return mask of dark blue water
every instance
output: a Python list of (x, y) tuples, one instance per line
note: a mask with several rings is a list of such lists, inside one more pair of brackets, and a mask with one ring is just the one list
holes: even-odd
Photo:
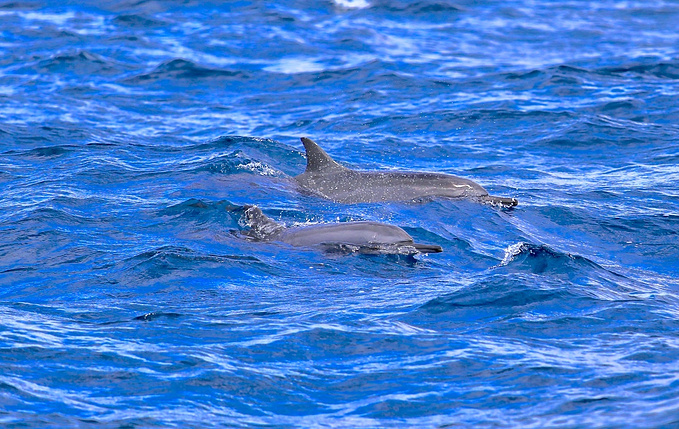
[[(0, 1), (0, 427), (673, 427), (679, 425), (679, 3), (672, 1), (399, 1), (383, 0), (262, 2), (134, 1), (66, 2), (62, 4)], [(450, 173), (476, 180), (493, 194), (518, 198), (521, 205), (509, 211), (465, 201), (340, 205), (300, 193), (290, 179), (306, 166), (300, 136), (310, 136), (347, 167), (376, 170), (409, 169)], [(246, 227), (233, 207), (253, 203), (285, 225), (356, 220), (380, 221), (403, 227), (418, 241), (443, 246), (444, 253), (424, 256), (343, 255), (244, 240), (238, 233)]]

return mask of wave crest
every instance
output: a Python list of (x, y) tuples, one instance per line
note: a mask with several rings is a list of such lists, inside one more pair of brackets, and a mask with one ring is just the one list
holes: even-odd
[(131, 84), (145, 84), (168, 80), (173, 81), (178, 84), (186, 84), (192, 81), (201, 80), (199, 81), (247, 80), (250, 76), (242, 71), (235, 71), (211, 68), (200, 66), (193, 62), (186, 60), (177, 58), (162, 63), (156, 67), (153, 71), (132, 77), (125, 80), (124, 83)]

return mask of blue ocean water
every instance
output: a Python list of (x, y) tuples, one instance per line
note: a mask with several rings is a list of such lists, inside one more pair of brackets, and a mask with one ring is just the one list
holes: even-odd
[[(0, 427), (679, 427), (679, 3), (672, 1), (534, 1), (360, 0), (265, 2), (213, 2), (152, 0), (37, 2), (0, 2)], [(519, 198), (519, 206), (509, 211), (465, 201), (339, 205), (300, 192), (290, 179), (305, 169), (301, 135), (313, 138), (341, 163), (357, 169), (437, 171), (471, 178), (496, 195)], [(231, 207), (254, 203), (286, 226), (364, 219), (402, 226), (418, 241), (443, 246), (442, 254), (414, 256), (338, 254), (242, 239), (243, 221)]]

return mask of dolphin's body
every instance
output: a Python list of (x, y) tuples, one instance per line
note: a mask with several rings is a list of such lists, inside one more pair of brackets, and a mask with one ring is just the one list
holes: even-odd
[(244, 215), (251, 229), (247, 234), (251, 239), (266, 241), (277, 241), (300, 247), (314, 247), (319, 246), (328, 249), (347, 249), (357, 251), (361, 253), (383, 253), (402, 254), (425, 253), (437, 253), (442, 251), (441, 246), (415, 243), (412, 237), (404, 230), (396, 226), (374, 222), (348, 222), (287, 228), (264, 215), (259, 207), (247, 205), (244, 208)]
[(304, 136), (302, 140), (306, 151), (307, 165), (305, 172), (295, 177), (296, 182), (304, 189), (322, 197), (340, 203), (360, 203), (390, 201), (411, 201), (425, 198), (442, 197), (458, 199), (465, 198), (500, 206), (511, 207), (518, 204), (517, 199), (491, 196), (484, 188), (470, 180), (446, 174), (421, 172), (369, 172), (352, 170), (342, 166), (331, 158), (319, 145)]

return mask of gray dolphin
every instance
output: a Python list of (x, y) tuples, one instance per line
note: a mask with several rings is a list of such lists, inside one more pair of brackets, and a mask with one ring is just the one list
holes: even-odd
[(424, 198), (443, 197), (458, 199), (465, 198), (509, 208), (519, 203), (513, 198), (490, 196), (485, 189), (473, 181), (447, 174), (409, 171), (397, 172), (357, 171), (344, 167), (332, 159), (317, 143), (306, 137), (301, 137), (306, 151), (307, 165), (305, 172), (295, 177), (296, 182), (304, 189), (322, 197), (340, 203), (358, 203), (392, 201), (410, 201)]
[(397, 254), (432, 253), (442, 252), (442, 248), (437, 245), (432, 245), (415, 243), (412, 237), (404, 230), (396, 226), (375, 222), (362, 221), (358, 222), (347, 222), (287, 228), (266, 216), (258, 207), (250, 205), (244, 205), (244, 216), (251, 229), (246, 235), (253, 240), (264, 241), (277, 241), (300, 247), (322, 247), (326, 249), (349, 250), (362, 253)]

